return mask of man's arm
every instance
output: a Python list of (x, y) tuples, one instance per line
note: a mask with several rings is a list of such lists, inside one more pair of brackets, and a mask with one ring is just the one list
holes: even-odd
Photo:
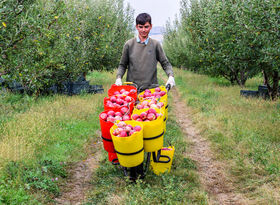
[(125, 73), (128, 65), (129, 60), (128, 57), (128, 44), (126, 43), (123, 48), (122, 54), (118, 68), (117, 73), (117, 79), (119, 78), (121, 79)]
[(157, 58), (159, 59), (157, 59), (160, 63), (163, 69), (167, 75), (169, 77), (167, 82), (166, 85), (170, 84), (171, 88), (175, 86), (176, 85), (175, 82), (174, 75), (173, 71), (172, 66), (168, 60), (163, 50), (162, 46), (158, 43), (157, 48)]
[(172, 66), (168, 60), (163, 50), (163, 49), (159, 42), (157, 45), (157, 51), (156, 49), (157, 55), (157, 59), (160, 63), (163, 69), (169, 78), (169, 76), (174, 76)]

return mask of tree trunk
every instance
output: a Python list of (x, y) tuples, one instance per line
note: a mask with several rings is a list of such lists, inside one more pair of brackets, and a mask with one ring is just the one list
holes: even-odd
[(273, 83), (271, 96), (272, 100), (276, 100), (278, 97), (279, 81), (279, 73), (278, 71), (274, 71), (273, 74)]
[[(264, 70), (263, 71), (264, 77), (264, 81), (265, 81), (267, 86), (269, 95), (272, 100), (276, 100), (278, 98), (279, 94), (278, 89), (279, 91), (279, 77), (280, 79), (279, 72), (277, 71), (272, 71), (274, 72), (267, 74), (269, 73)], [(271, 81), (270, 81), (269, 82), (269, 78), (271, 78)], [(269, 83), (271, 82), (271, 84)]]

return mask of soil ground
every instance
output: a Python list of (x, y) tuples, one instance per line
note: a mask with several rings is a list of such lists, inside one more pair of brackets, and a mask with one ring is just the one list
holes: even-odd
[[(102, 143), (103, 141), (100, 140), (91, 142), (87, 148), (89, 154), (88, 155), (87, 159), (70, 165), (71, 168), (68, 171), (68, 175), (69, 177), (67, 181), (61, 188), (61, 195), (55, 199), (56, 203), (54, 204), (73, 204), (77, 205), (78, 204), (82, 204), (86, 199), (86, 194), (89, 189), (90, 191), (91, 185), (90, 183), (92, 175), (94, 171), (99, 165), (99, 161), (101, 157)], [(96, 134), (100, 136), (100, 132)]]
[(226, 167), (222, 163), (215, 159), (215, 156), (211, 150), (209, 141), (201, 136), (199, 132), (195, 127), (192, 121), (191, 110), (187, 107), (185, 102), (182, 101), (178, 92), (176, 89), (172, 89), (173, 101), (172, 105), (175, 116), (176, 116), (177, 122), (180, 126), (185, 136), (185, 140), (191, 144), (191, 150), (184, 154), (189, 157), (196, 162), (197, 165), (201, 183), (206, 192), (209, 194), (209, 204), (245, 204), (245, 202), (240, 195), (236, 194), (232, 184), (227, 176), (225, 176), (225, 172), (222, 167)]

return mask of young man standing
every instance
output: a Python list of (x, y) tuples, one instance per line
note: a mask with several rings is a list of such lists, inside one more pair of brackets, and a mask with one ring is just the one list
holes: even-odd
[[(135, 83), (140, 91), (158, 86), (157, 73), (157, 64), (159, 61), (163, 69), (169, 78), (166, 84), (170, 84), (171, 89), (175, 84), (174, 77), (172, 67), (167, 58), (162, 48), (161, 44), (157, 41), (149, 37), (149, 33), (152, 28), (151, 17), (148, 13), (142, 13), (137, 16), (136, 21), (136, 28), (138, 31), (138, 36), (127, 41), (124, 46), (120, 62), (117, 73), (116, 85), (123, 85), (121, 80), (127, 69), (127, 76), (126, 81)], [(132, 167), (130, 170), (130, 177), (133, 181), (139, 177), (142, 178), (144, 177), (143, 168), (143, 163), (136, 167)]]
[(160, 43), (156, 40), (150, 38), (149, 33), (152, 28), (151, 20), (151, 16), (146, 13), (142, 13), (137, 16), (136, 21), (136, 28), (138, 31), (138, 36), (127, 41), (124, 45), (122, 55), (118, 69), (117, 74), (116, 85), (123, 85), (121, 80), (127, 69), (127, 76), (126, 81), (135, 83), (138, 88), (142, 88), (142, 90), (149, 88), (158, 84), (157, 75), (157, 64), (159, 61), (163, 69), (169, 78), (166, 84), (170, 84), (171, 88), (175, 85), (174, 76), (171, 64), (169, 62), (164, 52)]

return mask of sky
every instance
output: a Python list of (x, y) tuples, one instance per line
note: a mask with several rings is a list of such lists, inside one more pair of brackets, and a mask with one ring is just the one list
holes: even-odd
[(134, 13), (135, 17), (140, 13), (145, 13), (143, 12), (150, 14), (152, 18), (152, 22), (153, 26), (165, 26), (166, 22), (169, 18), (170, 18), (172, 22), (175, 18), (175, 14), (179, 15), (180, 4), (180, 0), (125, 0), (125, 2), (128, 2), (135, 11)]

